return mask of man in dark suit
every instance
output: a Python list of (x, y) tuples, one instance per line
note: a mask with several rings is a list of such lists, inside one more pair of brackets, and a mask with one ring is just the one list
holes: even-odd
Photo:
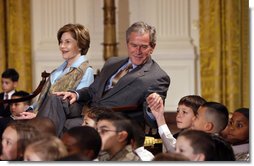
[[(156, 45), (156, 32), (155, 28), (143, 22), (136, 22), (127, 29), (126, 37), (128, 52), (128, 58), (124, 57), (115, 57), (108, 60), (104, 65), (100, 73), (89, 87), (81, 89), (77, 91), (59, 92), (55, 92), (56, 96), (61, 96), (65, 99), (69, 99), (71, 108), (75, 104), (80, 103), (85, 104), (91, 107), (96, 106), (111, 108), (115, 109), (115, 108), (123, 107), (127, 110), (122, 109), (122, 113), (143, 125), (145, 121), (149, 124), (156, 124), (154, 117), (146, 108), (147, 107), (145, 103), (147, 97), (154, 98), (150, 105), (156, 105), (159, 101), (159, 97), (166, 98), (167, 91), (170, 83), (170, 79), (166, 72), (162, 70), (159, 66), (151, 57), (151, 55)], [(63, 128), (59, 124), (66, 120), (65, 118), (72, 118), (78, 115), (81, 119), (81, 109), (79, 113), (74, 113), (78, 111), (71, 109), (66, 112), (66, 105), (63, 113), (59, 113), (59, 105), (55, 104), (59, 101), (52, 99), (51, 100), (53, 104), (48, 105), (55, 105), (56, 109), (48, 108), (48, 114), (43, 113), (45, 110), (39, 110), (38, 116), (50, 116), (55, 109), (55, 113), (51, 117), (59, 129)], [(124, 68), (129, 65), (130, 63), (132, 67), (127, 74), (122, 77), (116, 84), (115, 82), (115, 76)], [(134, 110), (130, 110), (130, 106), (134, 106)], [(75, 114), (75, 116), (71, 116), (70, 114)]]

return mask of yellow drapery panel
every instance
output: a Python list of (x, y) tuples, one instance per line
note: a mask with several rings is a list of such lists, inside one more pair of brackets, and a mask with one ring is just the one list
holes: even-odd
[(230, 112), (233, 112), (236, 108), (243, 107), (249, 107), (250, 95), (249, 88), (250, 84), (249, 71), (249, 42), (248, 38), (249, 34), (248, 28), (249, 26), (248, 17), (248, 0), (199, 0), (200, 8), (200, 56), (201, 78), (201, 95), (209, 101), (215, 101), (220, 102), (227, 106)]
[[(30, 0), (1, 0), (1, 17), (2, 17), (0, 30), (1, 38), (0, 48), (6, 52), (0, 51), (1, 63), (1, 73), (7, 68), (14, 68), (18, 71), (20, 75), (19, 84), (17, 90), (25, 90), (31, 93), (32, 89), (32, 85), (31, 52), (31, 36), (30, 13)], [(7, 59), (6, 65), (2, 59)]]
[(6, 47), (5, 47), (6, 45), (5, 40), (6, 42), (5, 37), (5, 29), (6, 25), (5, 21), (4, 17), (5, 19), (5, 7), (4, 9), (5, 0), (0, 0), (0, 69), (1, 73), (5, 70), (6, 66)]

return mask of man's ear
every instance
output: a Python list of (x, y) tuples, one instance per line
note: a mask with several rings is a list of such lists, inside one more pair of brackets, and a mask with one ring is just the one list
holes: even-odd
[(128, 136), (128, 133), (125, 131), (122, 131), (118, 132), (118, 141), (121, 142), (125, 142)]
[(205, 155), (203, 153), (200, 153), (196, 154), (196, 156), (194, 160), (192, 161), (205, 161)]

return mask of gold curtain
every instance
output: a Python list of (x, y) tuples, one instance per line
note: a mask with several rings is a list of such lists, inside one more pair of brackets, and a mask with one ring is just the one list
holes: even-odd
[(25, 90), (31, 93), (32, 89), (32, 77), (31, 54), (31, 36), (30, 13), (30, 0), (0, 0), (0, 19), (1, 17), (0, 24), (0, 56), (1, 60), (0, 63), (0, 70), (1, 74), (6, 68), (14, 68), (18, 71), (20, 75), (19, 84), (17, 90)]
[(250, 67), (249, 56), (249, 23), (248, 4), (248, 0), (199, 0), (200, 10), (199, 9), (200, 22), (200, 57), (201, 79), (201, 95), (209, 101), (215, 101), (220, 102), (227, 106), (230, 112), (231, 112), (240, 107), (249, 107), (250, 99), (250, 80), (249, 71)]

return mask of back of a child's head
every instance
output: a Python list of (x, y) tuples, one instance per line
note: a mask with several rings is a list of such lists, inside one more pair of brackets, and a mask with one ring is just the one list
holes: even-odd
[(161, 153), (156, 154), (154, 157), (153, 161), (190, 161), (187, 157), (180, 153), (171, 152), (169, 153), (165, 152), (161, 152)]
[(229, 120), (229, 113), (227, 107), (220, 103), (216, 102), (207, 102), (205, 103), (201, 106), (206, 108), (206, 116), (207, 120), (211, 121), (213, 123), (214, 127), (214, 133), (219, 133), (226, 128), (227, 125)]
[(182, 97), (178, 103), (178, 105), (186, 105), (184, 106), (189, 107), (193, 110), (195, 116), (197, 113), (198, 108), (206, 102), (206, 100), (200, 96), (196, 95), (189, 95), (187, 96)]
[(54, 135), (55, 137), (56, 133), (56, 129), (54, 124), (52, 120), (47, 117), (35, 117), (37, 118), (30, 119), (26, 122), (30, 124), (29, 125), (33, 126), (39, 130), (40, 130), (41, 133), (46, 134)]
[(235, 161), (235, 157), (234, 152), (230, 143), (225, 140), (221, 137), (213, 134), (212, 137), (213, 140), (215, 145), (216, 151), (216, 157), (217, 157), (216, 161)]
[[(29, 93), (25, 91), (19, 90), (21, 91), (17, 91), (11, 96), (17, 98), (22, 98), (30, 95), (29, 94)], [(30, 105), (31, 104), (31, 100), (28, 100), (24, 101), (27, 105)]]
[[(76, 140), (76, 143), (73, 145), (71, 146), (76, 146), (80, 149), (80, 153), (84, 152), (82, 151), (93, 150), (94, 154), (95, 155), (91, 158), (94, 159), (98, 156), (98, 155), (100, 151), (102, 144), (101, 138), (99, 134), (96, 130), (95, 128), (88, 126), (76, 126), (66, 131), (64, 134), (68, 134), (68, 135)], [(85, 157), (89, 157), (91, 156), (87, 156)]]
[(37, 155), (41, 160), (42, 161), (53, 161), (64, 157), (68, 155), (67, 149), (66, 148), (62, 141), (58, 137), (51, 135), (45, 135), (38, 140), (28, 145), (26, 149), (31, 149), (33, 153)]
[(97, 121), (98, 116), (103, 113), (106, 112), (113, 112), (112, 109), (104, 107), (93, 107), (89, 108), (85, 107), (84, 106), (82, 114), (85, 115), (94, 120)]
[(4, 78), (6, 78), (12, 80), (13, 82), (17, 82), (19, 79), (19, 74), (15, 69), (11, 68), (10, 68), (8, 69), (7, 69), (3, 72), (1, 77)]
[(192, 147), (194, 154), (196, 154), (203, 153), (205, 156), (205, 161), (214, 161), (215, 159), (215, 154), (216, 156), (215, 150), (216, 152), (215, 146), (210, 133), (205, 132), (200, 130), (185, 130), (179, 134), (178, 138), (180, 137), (184, 137), (188, 140), (190, 141), (190, 146)]

